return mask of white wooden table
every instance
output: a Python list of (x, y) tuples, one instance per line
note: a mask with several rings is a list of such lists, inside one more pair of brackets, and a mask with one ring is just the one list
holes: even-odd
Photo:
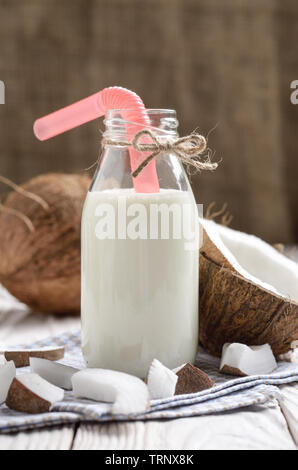
[[(134, 423), (90, 424), (71, 425), (9, 435), (0, 435), (0, 450), (9, 449), (53, 450), (82, 449), (128, 450), (137, 449), (155, 450), (232, 449), (273, 449), (294, 450), (298, 448), (298, 384), (281, 387), (282, 398), (279, 402), (275, 399), (268, 404), (248, 407), (238, 411), (202, 417), (196, 417), (166, 421), (138, 422)], [(30, 342), (61, 333), (73, 328), (79, 328), (80, 319), (67, 317), (59, 318), (53, 316), (32, 314), (20, 304), (16, 302), (0, 288), (0, 344), (1, 348), (6, 344), (23, 343)]]

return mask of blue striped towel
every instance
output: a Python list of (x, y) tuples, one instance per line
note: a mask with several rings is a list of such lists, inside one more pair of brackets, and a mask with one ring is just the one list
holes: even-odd
[[(198, 393), (176, 396), (159, 400), (152, 400), (150, 408), (144, 413), (125, 415), (111, 415), (111, 405), (106, 403), (99, 403), (89, 400), (75, 398), (71, 392), (65, 392), (65, 397), (63, 401), (55, 404), (49, 413), (31, 415), (18, 412), (8, 409), (5, 404), (0, 407), (0, 433), (18, 432), (25, 430), (66, 423), (87, 422), (127, 421), (165, 419), (205, 415), (229, 411), (255, 404), (262, 404), (272, 399), (279, 397), (278, 385), (291, 383), (298, 381), (298, 365), (279, 361), (278, 367), (273, 374), (234, 378), (219, 373), (219, 359), (211, 356), (200, 347), (197, 358), (196, 365), (206, 372), (214, 381), (216, 385), (212, 388)], [(27, 345), (28, 348), (34, 348), (57, 345), (65, 346), (66, 350), (65, 358), (59, 362), (79, 368), (85, 367), (80, 348), (80, 331), (75, 331)], [(27, 373), (29, 368), (18, 369), (18, 373)]]

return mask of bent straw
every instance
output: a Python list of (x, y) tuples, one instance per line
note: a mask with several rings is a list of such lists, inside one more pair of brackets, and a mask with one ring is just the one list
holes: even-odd
[[(41, 118), (35, 121), (33, 128), (35, 136), (42, 141), (46, 140), (93, 120), (105, 115), (107, 110), (116, 109), (125, 110), (122, 117), (126, 120), (143, 124), (147, 126), (151, 124), (143, 103), (141, 99), (138, 95), (131, 91), (121, 87), (109, 87), (88, 97)], [(138, 177), (133, 179), (134, 188), (136, 192), (141, 193), (159, 192), (159, 184), (155, 164), (153, 160)], [(130, 159), (132, 172), (135, 170), (146, 156), (130, 148)], [(134, 126), (127, 126), (127, 138), (130, 140), (135, 132)]]

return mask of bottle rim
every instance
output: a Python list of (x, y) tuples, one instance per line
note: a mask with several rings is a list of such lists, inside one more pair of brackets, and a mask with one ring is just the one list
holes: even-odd
[[(176, 115), (176, 110), (169, 108), (145, 108), (144, 111), (146, 111), (147, 114), (159, 114), (157, 113), (163, 114), (167, 113)], [(119, 113), (122, 111), (139, 111), (139, 109), (137, 108), (117, 108), (115, 109), (110, 109), (106, 111), (106, 116), (108, 116), (114, 113)]]
[[(135, 133), (143, 129), (149, 129), (153, 132), (161, 136), (177, 136), (177, 130), (179, 123), (176, 116), (176, 111), (172, 109), (156, 109), (152, 108), (144, 110), (151, 121), (151, 125), (138, 121), (135, 117), (140, 111), (135, 108), (128, 108), (124, 109), (113, 109), (106, 112), (104, 123), (106, 128), (104, 133), (104, 137), (110, 137), (110, 138), (122, 136), (123, 137), (128, 134)], [(145, 114), (141, 114), (142, 117)], [(134, 117), (131, 120), (130, 117)]]

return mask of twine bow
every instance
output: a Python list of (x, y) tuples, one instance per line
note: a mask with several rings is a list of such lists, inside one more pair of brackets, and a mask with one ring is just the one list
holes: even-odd
[[(172, 140), (165, 140), (156, 135), (150, 129), (143, 129), (135, 134), (131, 142), (125, 142), (105, 139), (102, 145), (106, 144), (114, 146), (121, 145), (128, 146), (140, 152), (152, 152), (132, 173), (132, 177), (136, 178), (145, 167), (155, 158), (162, 153), (173, 153), (184, 163), (189, 166), (193, 166), (196, 170), (215, 170), (219, 164), (210, 162), (209, 156), (205, 156), (204, 160), (201, 160), (202, 156), (201, 154), (206, 150), (207, 145), (206, 140), (203, 136), (196, 133)], [(141, 141), (144, 136), (149, 136), (152, 142), (142, 143)]]

